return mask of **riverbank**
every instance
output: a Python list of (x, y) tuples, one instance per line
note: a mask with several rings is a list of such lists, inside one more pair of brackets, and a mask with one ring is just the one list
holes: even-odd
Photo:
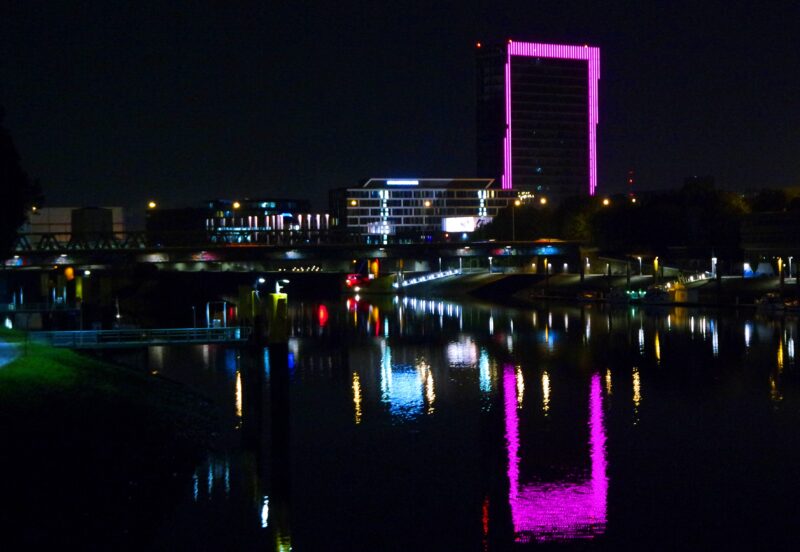
[[(486, 272), (450, 276), (404, 288), (403, 292), (408, 296), (447, 298), (457, 299), (466, 296), (501, 304), (518, 306), (538, 303), (545, 300), (574, 301), (601, 300), (613, 289), (644, 291), (654, 284), (653, 276), (624, 276), (586, 275), (582, 281), (578, 274), (556, 274), (547, 278), (542, 275), (523, 273), (490, 273)], [(724, 277), (720, 279), (704, 279), (685, 283), (686, 300), (676, 303), (691, 306), (755, 306), (757, 299), (769, 292), (781, 292), (781, 285), (778, 278), (754, 278)], [(783, 284), (783, 296), (794, 297), (800, 294), (795, 278)], [(361, 293), (398, 293), (384, 285), (375, 290), (365, 289)]]
[(106, 363), (65, 350), (25, 342), (24, 333), (2, 331), (0, 339), (16, 347), (20, 356), (0, 369), (0, 442), (4, 444), (0, 462), (0, 494), (7, 502), (0, 515), (5, 542), (28, 546), (77, 543), (84, 548), (135, 548), (145, 546), (165, 511), (169, 510), (181, 484), (211, 442), (215, 409), (205, 400), (188, 392), (184, 387), (153, 376)]

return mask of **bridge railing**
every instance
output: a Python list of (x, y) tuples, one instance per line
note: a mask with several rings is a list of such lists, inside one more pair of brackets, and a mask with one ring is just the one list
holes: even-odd
[(74, 303), (55, 302), (57, 303), (0, 303), (0, 313), (10, 312), (24, 313), (58, 311), (64, 311), (77, 310), (80, 308)]
[(251, 327), (227, 327), (223, 328), (180, 328), (158, 329), (132, 329), (29, 332), (31, 341), (46, 344), (57, 347), (80, 348), (97, 348), (105, 346), (128, 346), (156, 344), (176, 344), (244, 342), (250, 337)]
[(14, 244), (14, 252), (20, 254), (38, 252), (118, 251), (129, 251), (171, 248), (255, 245), (277, 246), (320, 245), (328, 244), (339, 245), (357, 244), (364, 240), (360, 235), (340, 230), (279, 230), (219, 228), (211, 231), (158, 231), (150, 232), (138, 231), (99, 233), (74, 233), (64, 232), (42, 233), (22, 233), (18, 235)]

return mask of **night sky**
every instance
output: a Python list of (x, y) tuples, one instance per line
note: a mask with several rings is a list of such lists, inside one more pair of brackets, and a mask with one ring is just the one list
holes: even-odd
[(685, 176), (713, 174), (720, 186), (731, 189), (800, 186), (800, 2), (475, 2), (356, 2), (344, 0), (333, 2), (62, 2), (24, 0), (4, 3), (0, 16), (0, 103), (29, 175), (40, 178), (50, 205), (122, 205), (141, 208), (149, 197), (173, 207), (211, 197), (275, 196), (308, 198), (326, 208), (328, 188), (351, 185), (368, 176), (474, 176), (475, 106), (474, 43), (508, 38), (598, 45), (601, 49), (599, 152), (599, 191), (623, 190), (627, 170), (633, 168), (641, 189), (678, 187)]

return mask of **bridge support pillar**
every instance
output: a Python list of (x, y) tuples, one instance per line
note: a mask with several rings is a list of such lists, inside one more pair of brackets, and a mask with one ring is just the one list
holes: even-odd
[(285, 293), (270, 293), (267, 308), (267, 339), (269, 344), (276, 344), (287, 343), (289, 326), (288, 315), (288, 295)]

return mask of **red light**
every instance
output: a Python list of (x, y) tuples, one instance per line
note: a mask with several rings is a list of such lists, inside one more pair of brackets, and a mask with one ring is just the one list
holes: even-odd
[(481, 42), (477, 42), (476, 45), (477, 48), (481, 48), (482, 46)]
[(318, 308), (318, 315), (319, 325), (323, 328), (327, 323), (329, 315), (327, 307), (324, 305), (320, 305)]

